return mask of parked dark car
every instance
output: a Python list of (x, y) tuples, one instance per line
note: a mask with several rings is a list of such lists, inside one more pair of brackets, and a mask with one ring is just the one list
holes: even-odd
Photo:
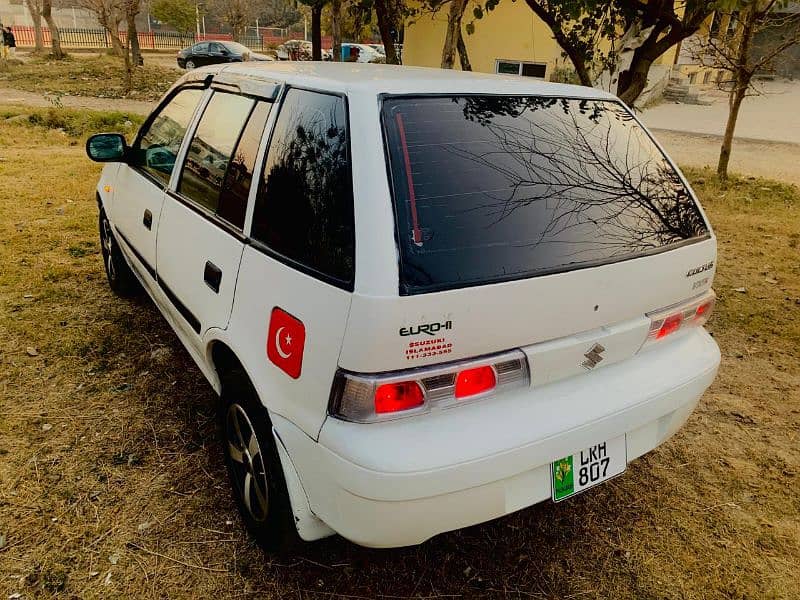
[(228, 41), (203, 41), (195, 44), (178, 52), (177, 59), (178, 66), (189, 70), (205, 65), (221, 63), (252, 61), (267, 61), (274, 60), (265, 55), (254, 52), (245, 46), (236, 42)]

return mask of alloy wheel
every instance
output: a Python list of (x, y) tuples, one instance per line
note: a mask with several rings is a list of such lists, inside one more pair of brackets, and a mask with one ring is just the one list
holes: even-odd
[(101, 236), (102, 252), (104, 260), (104, 264), (109, 280), (114, 281), (116, 277), (116, 268), (114, 263), (113, 248), (113, 233), (112, 235), (110, 224), (107, 218), (102, 217)]
[(228, 410), (226, 417), (226, 437), (227, 449), (231, 462), (234, 483), (245, 507), (252, 519), (257, 522), (261, 522), (266, 519), (269, 508), (269, 495), (266, 474), (266, 465), (256, 433), (246, 412), (238, 403), (232, 403)]

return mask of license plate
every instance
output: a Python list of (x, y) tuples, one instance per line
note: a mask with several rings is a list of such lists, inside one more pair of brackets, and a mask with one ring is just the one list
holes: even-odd
[(625, 471), (627, 463), (626, 437), (622, 436), (597, 444), (551, 463), (552, 498), (556, 502), (561, 501), (589, 488), (621, 474)]

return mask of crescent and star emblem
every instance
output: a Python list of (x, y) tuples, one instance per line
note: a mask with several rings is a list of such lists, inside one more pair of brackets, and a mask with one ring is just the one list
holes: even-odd
[[(287, 359), (291, 356), (292, 352), (285, 352), (281, 344), (281, 334), (285, 327), (279, 327), (275, 335), (275, 346), (278, 353), (282, 359)], [(287, 346), (291, 346), (292, 340), (291, 336), (287, 333), (284, 339)]]

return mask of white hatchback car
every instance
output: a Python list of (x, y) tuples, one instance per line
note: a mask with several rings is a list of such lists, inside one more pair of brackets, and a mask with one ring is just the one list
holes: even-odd
[(664, 442), (682, 426), (717, 373), (721, 354), (703, 326), (713, 306), (716, 238), (684, 177), (625, 105), (605, 92), (520, 78), (424, 69), (330, 63), (220, 65), (187, 73), (166, 95), (130, 145), (118, 134), (101, 134), (87, 140), (88, 156), (106, 163), (97, 189), (103, 257), (111, 288), (126, 295), (143, 285), (221, 398), (219, 414), (228, 469), (245, 523), (260, 542), (270, 548), (295, 539), (314, 540), (336, 532), (361, 545), (380, 547), (415, 545), (437, 534), (492, 519), (549, 499), (557, 502), (622, 473), (630, 462)]

